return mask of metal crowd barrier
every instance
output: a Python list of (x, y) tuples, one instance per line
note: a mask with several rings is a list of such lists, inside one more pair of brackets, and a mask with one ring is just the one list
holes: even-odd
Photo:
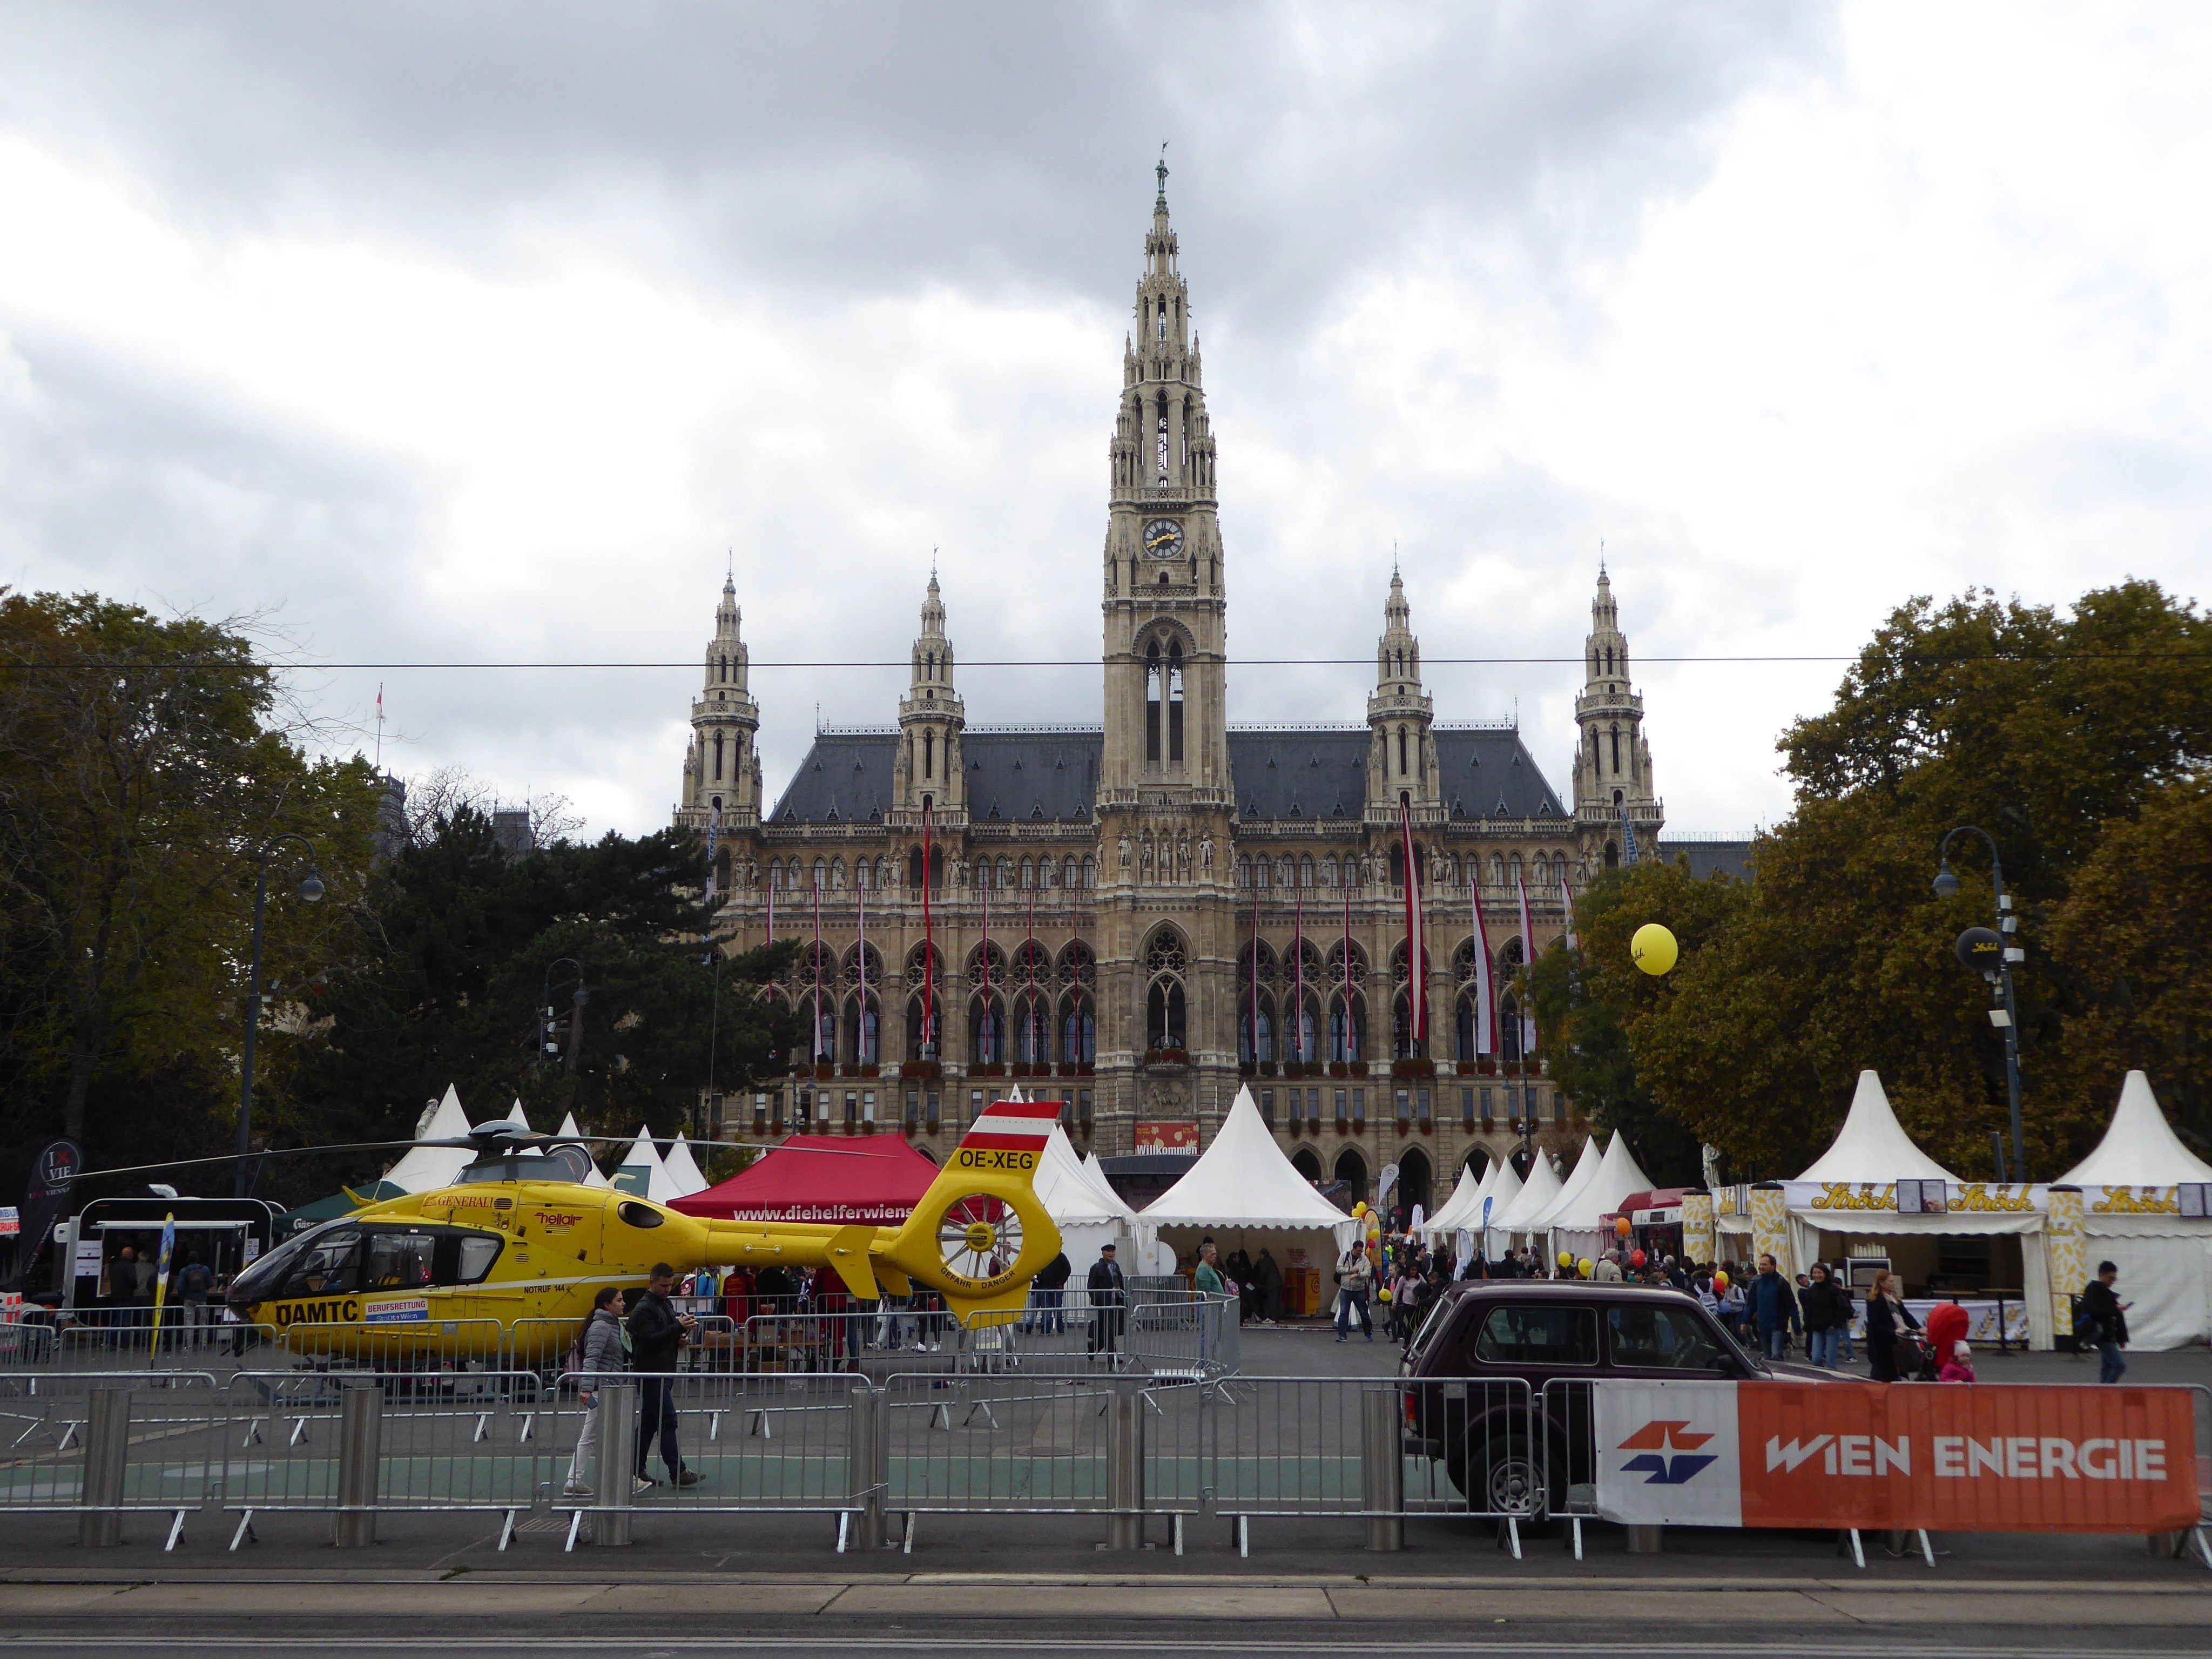
[(0, 1377), (0, 1431), (9, 1443), (0, 1458), (0, 1514), (76, 1513), (80, 1518), (79, 1542), (94, 1546), (120, 1543), (123, 1515), (158, 1511), (173, 1516), (165, 1549), (174, 1548), (186, 1516), (206, 1504), (220, 1415), (212, 1372), (69, 1372)]

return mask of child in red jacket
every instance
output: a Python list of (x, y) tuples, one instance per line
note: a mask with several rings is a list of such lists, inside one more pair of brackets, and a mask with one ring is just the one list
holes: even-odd
[(1972, 1352), (1969, 1344), (1962, 1340), (1953, 1344), (1951, 1354), (1938, 1371), (1938, 1382), (1972, 1383), (1976, 1380), (1972, 1364)]

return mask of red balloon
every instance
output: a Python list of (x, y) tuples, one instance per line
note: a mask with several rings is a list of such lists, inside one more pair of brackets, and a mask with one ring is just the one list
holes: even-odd
[(1643, 1250), (1638, 1249), (1631, 1252), (1629, 1258), (1630, 1267), (1641, 1270), (1646, 1264), (1646, 1255)]
[(1625, 1216), (1620, 1216), (1615, 1218), (1614, 1229), (1618, 1237), (1625, 1238), (1630, 1236), (1632, 1230), (1630, 1219)]

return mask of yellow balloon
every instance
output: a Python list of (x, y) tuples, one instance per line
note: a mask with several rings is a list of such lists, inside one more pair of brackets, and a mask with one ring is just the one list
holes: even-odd
[(1355, 1204), (1352, 1212), (1354, 1217), (1364, 1217), (1368, 1212), (1368, 1206), (1362, 1200)]
[(1677, 963), (1679, 952), (1677, 942), (1669, 930), (1661, 924), (1654, 922), (1641, 926), (1632, 936), (1631, 951), (1632, 960), (1643, 972), (1656, 976), (1668, 973)]
[(1559, 1266), (1563, 1269), (1574, 1267), (1575, 1259), (1571, 1251), (1562, 1251), (1558, 1257)]
[(1577, 1263), (1577, 1269), (1581, 1278), (1586, 1279), (1590, 1278), (1594, 1271), (1593, 1263), (1585, 1257)]

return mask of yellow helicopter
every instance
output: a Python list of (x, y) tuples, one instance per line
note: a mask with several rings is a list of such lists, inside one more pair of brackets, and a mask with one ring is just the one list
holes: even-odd
[(373, 1203), (289, 1240), (239, 1273), (228, 1291), (228, 1305), (243, 1322), (283, 1330), (294, 1348), (331, 1354), (416, 1352), (439, 1346), (445, 1328), (463, 1321), (495, 1321), (508, 1334), (522, 1322), (570, 1322), (580, 1329), (601, 1285), (639, 1286), (657, 1262), (682, 1273), (713, 1267), (829, 1267), (858, 1300), (928, 1287), (966, 1324), (1024, 1307), (1030, 1281), (1061, 1249), (1059, 1232), (1033, 1191), (1033, 1178), (1060, 1108), (1055, 1102), (998, 1101), (981, 1112), (904, 1224), (896, 1228), (697, 1218), (621, 1190), (583, 1185), (589, 1157), (574, 1139), (537, 1134), (505, 1121), (476, 1126), (464, 1139), (401, 1144), (473, 1146), (478, 1155), (455, 1185)]

